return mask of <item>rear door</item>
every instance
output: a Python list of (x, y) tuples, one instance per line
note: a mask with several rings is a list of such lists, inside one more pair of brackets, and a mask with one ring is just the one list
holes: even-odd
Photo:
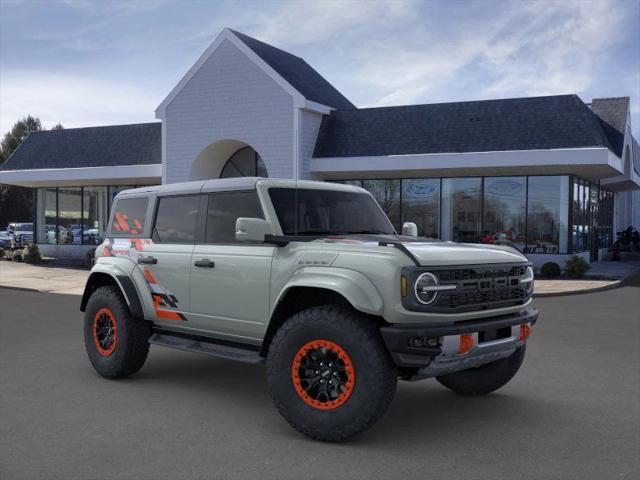
[(208, 194), (208, 205), (203, 242), (196, 244), (193, 254), (191, 273), (191, 315), (194, 325), (209, 332), (232, 338), (260, 340), (264, 332), (269, 310), (271, 264), (275, 247), (264, 243), (252, 244), (235, 241), (235, 224), (238, 217), (264, 218), (255, 189), (250, 191), (222, 192)]
[(183, 326), (188, 326), (190, 306), (189, 290), (191, 267), (191, 258), (193, 254), (199, 208), (202, 196), (198, 194), (158, 197), (152, 230), (152, 243), (145, 246), (138, 259), (153, 298), (157, 321), (175, 326), (184, 322)]

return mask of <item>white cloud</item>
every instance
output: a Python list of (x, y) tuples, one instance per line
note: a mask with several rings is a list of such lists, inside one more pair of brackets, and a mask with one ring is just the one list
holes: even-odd
[(337, 35), (341, 35), (358, 26), (365, 26), (369, 29), (375, 29), (377, 24), (384, 24), (407, 15), (411, 10), (411, 2), (407, 0), (371, 0), (367, 1), (359, 0), (330, 0), (306, 2), (291, 0), (277, 3), (278, 7), (274, 10), (268, 10), (253, 17), (254, 26), (251, 33), (264, 41), (276, 44), (297, 44), (319, 42), (329, 39), (335, 39)]
[(154, 121), (153, 111), (162, 99), (161, 95), (129, 85), (121, 85), (108, 81), (101, 81), (95, 78), (65, 75), (52, 75), (45, 72), (16, 72), (3, 75), (0, 85), (0, 132), (7, 132), (16, 120), (29, 114), (39, 117), (45, 127), (49, 128), (60, 121), (66, 128), (126, 123)]

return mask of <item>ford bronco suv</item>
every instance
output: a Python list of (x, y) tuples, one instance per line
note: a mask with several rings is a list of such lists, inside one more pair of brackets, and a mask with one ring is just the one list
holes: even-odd
[(414, 380), (434, 377), (444, 386), (462, 395), (483, 395), (502, 387), (516, 374), (524, 359), (526, 341), (539, 314), (530, 305), (533, 289), (533, 268), (524, 256), (509, 246), (459, 244), (415, 237), (415, 224), (407, 222), (400, 236), (370, 193), (358, 187), (320, 182), (251, 178), (234, 178), (149, 187), (123, 191), (116, 196), (106, 238), (100, 246), (81, 301), (86, 349), (94, 369), (105, 378), (122, 378), (137, 372), (146, 360), (150, 344), (256, 364), (266, 363), (268, 389), (280, 413), (297, 430), (317, 440), (334, 441), (345, 439), (372, 426), (384, 413), (392, 400), (398, 379)]

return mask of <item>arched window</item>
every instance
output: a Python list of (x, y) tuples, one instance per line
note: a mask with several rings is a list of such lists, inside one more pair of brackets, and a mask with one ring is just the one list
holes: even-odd
[(245, 177), (253, 176), (260, 177), (268, 177), (267, 170), (262, 160), (256, 151), (247, 145), (233, 154), (227, 161), (222, 170), (220, 178)]

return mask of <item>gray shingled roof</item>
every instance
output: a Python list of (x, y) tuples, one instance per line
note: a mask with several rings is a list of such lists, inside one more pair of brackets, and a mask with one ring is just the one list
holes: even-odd
[(323, 118), (316, 145), (314, 157), (376, 156), (410, 154), (523, 150), (593, 147), (604, 147), (612, 149), (596, 116), (576, 95), (552, 96), (389, 107), (334, 111)]
[(231, 30), (236, 36), (289, 83), (308, 100), (338, 109), (352, 109), (357, 108), (323, 77), (301, 58), (236, 31)]
[(152, 123), (81, 128), (32, 132), (0, 168), (6, 170), (67, 168), (161, 164), (161, 123)]
[(598, 98), (593, 100), (590, 106), (593, 112), (599, 117), (602, 127), (616, 154), (621, 157), (624, 144), (624, 139), (626, 124), (630, 101), (630, 97), (618, 97), (614, 98)]

